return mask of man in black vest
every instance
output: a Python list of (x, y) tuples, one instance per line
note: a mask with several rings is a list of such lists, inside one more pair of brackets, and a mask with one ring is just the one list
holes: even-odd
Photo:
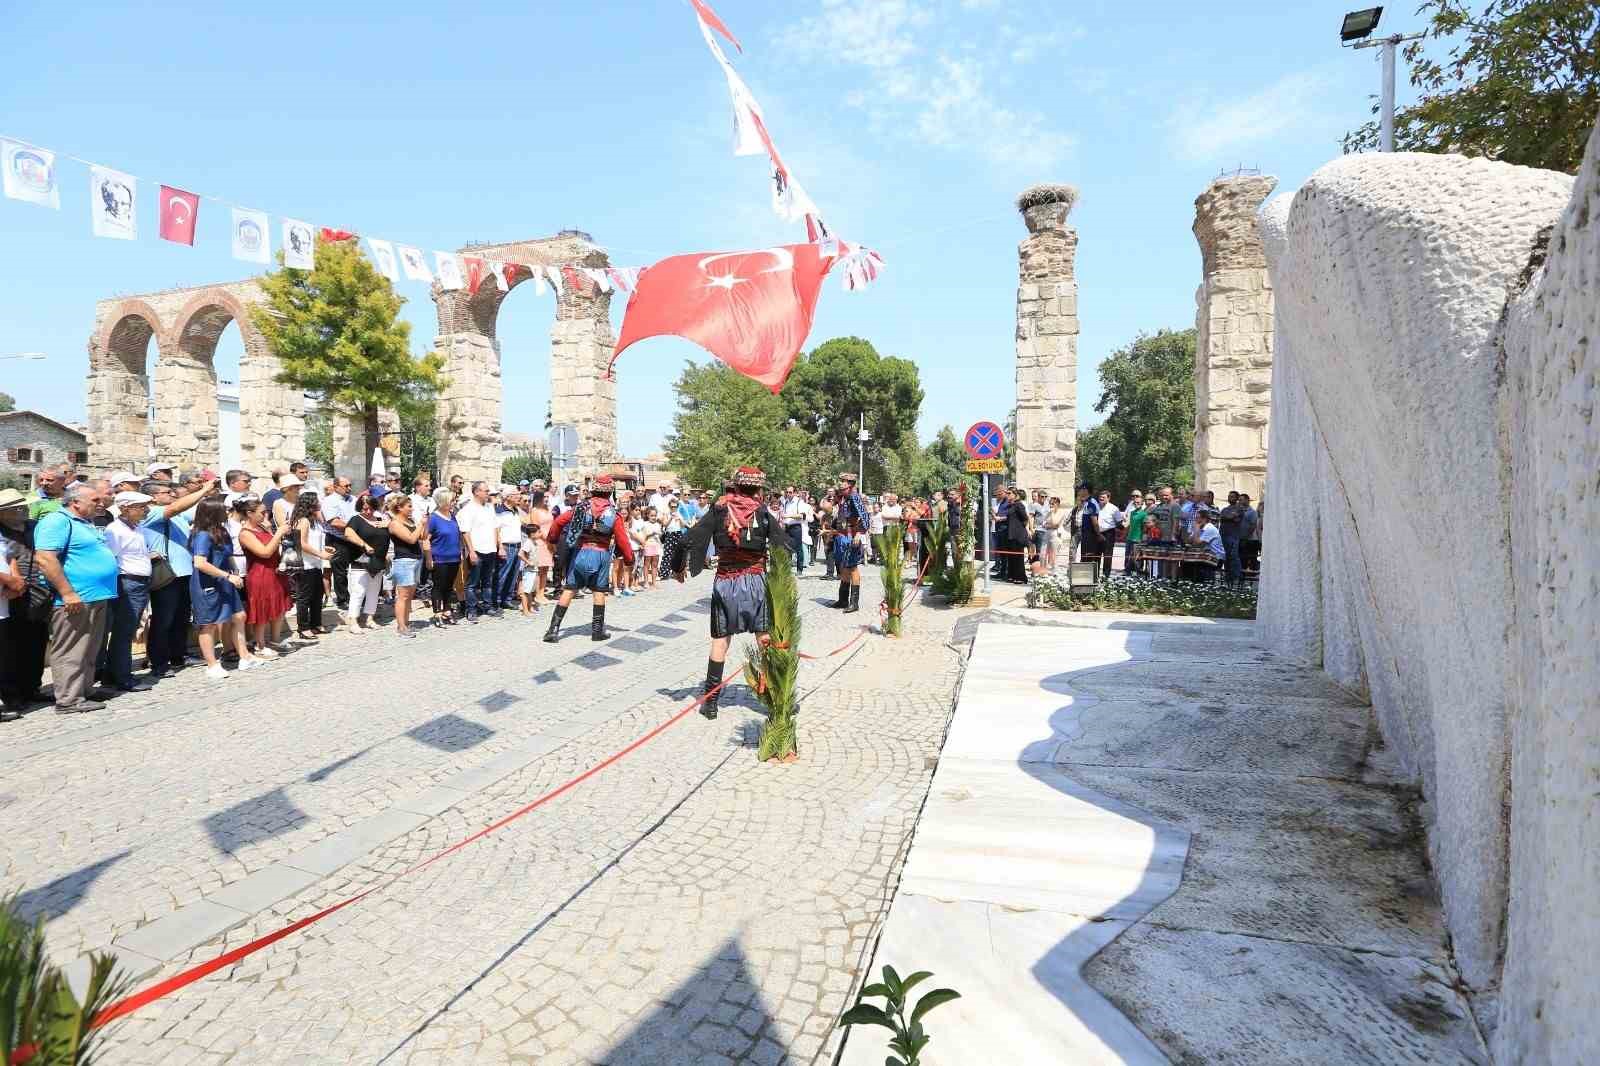
[(609, 591), (614, 550), (619, 551), (629, 566), (633, 564), (633, 551), (623, 517), (612, 500), (613, 480), (608, 474), (595, 479), (588, 506), (566, 509), (551, 525), (547, 538), (552, 547), (566, 550), (564, 586), (544, 642), (555, 643), (559, 638), (561, 624), (574, 596), (580, 588), (594, 591), (592, 640), (603, 641), (610, 637), (604, 623), (606, 595)]
[(728, 490), (685, 535), (673, 565), (677, 580), (683, 582), (686, 571), (697, 576), (706, 564), (707, 548), (715, 543), (717, 571), (713, 586), (710, 621), (711, 641), (701, 714), (708, 719), (716, 719), (725, 663), (732, 637), (741, 633), (766, 634), (772, 625), (765, 571), (768, 552), (772, 543), (784, 543), (785, 532), (768, 507), (762, 505), (763, 472), (753, 467), (739, 467)]

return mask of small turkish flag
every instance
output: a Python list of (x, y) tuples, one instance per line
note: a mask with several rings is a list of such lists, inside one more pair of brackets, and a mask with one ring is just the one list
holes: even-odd
[(199, 196), (195, 194), (163, 185), (160, 188), (160, 217), (159, 234), (162, 239), (191, 246), (194, 242), (198, 214)]
[(653, 336), (678, 335), (698, 344), (738, 372), (763, 384), (775, 394), (781, 390), (809, 333), (822, 283), (836, 259), (816, 245), (802, 244), (744, 252), (681, 255), (665, 259), (644, 271), (628, 304), (620, 337), (612, 362), (632, 343)]
[(463, 261), (467, 269), (468, 293), (475, 295), (483, 282), (489, 275), (487, 262), (480, 257), (463, 256)]
[(357, 236), (354, 233), (335, 228), (323, 227), (320, 232), (323, 240), (329, 242), (340, 242), (352, 240)]

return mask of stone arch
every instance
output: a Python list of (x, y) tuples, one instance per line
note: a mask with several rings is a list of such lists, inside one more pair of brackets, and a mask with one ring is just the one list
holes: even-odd
[(150, 341), (156, 340), (158, 358), (166, 343), (160, 313), (143, 299), (131, 298), (108, 301), (97, 309), (96, 325), (88, 346), (90, 371), (86, 407), (91, 453), (102, 466), (141, 469), (148, 461), (150, 452), (149, 421), (150, 382), (145, 369)]
[[(498, 479), (501, 465), (503, 392), (496, 327), (499, 310), (508, 294), (489, 278), (474, 292), (433, 288), (440, 323), (435, 348), (445, 356), (447, 385), (439, 403), (440, 469), (434, 473), (441, 478), (458, 473), (468, 479)], [(610, 296), (585, 278), (578, 286), (563, 278), (551, 332), (551, 414), (554, 422), (576, 425), (579, 437), (579, 473), (596, 474), (602, 464), (617, 457), (615, 381), (605, 377), (614, 342), (610, 321)], [(535, 268), (569, 265), (599, 268), (610, 266), (607, 256), (579, 231), (565, 231), (554, 238), (462, 248), (459, 255), (520, 264)], [(531, 275), (520, 271), (511, 288), (531, 282)]]
[[(265, 299), (256, 280), (250, 280), (166, 291), (103, 301), (97, 305), (96, 325), (90, 341), (90, 374), (87, 387), (92, 461), (96, 467), (141, 469), (153, 455), (185, 467), (220, 466), (218, 384), (213, 360), (218, 340), (230, 322), (237, 323), (243, 345), (239, 386), (239, 463), (261, 476), (271, 467), (304, 456), (304, 399), (299, 391), (276, 383), (277, 363), (250, 317), (249, 308)], [(159, 341), (153, 383), (144, 375), (143, 347), (152, 335)], [(153, 417), (146, 416), (153, 394)]]

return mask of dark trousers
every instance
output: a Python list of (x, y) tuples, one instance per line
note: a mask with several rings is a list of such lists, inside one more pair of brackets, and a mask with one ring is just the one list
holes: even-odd
[(119, 574), (119, 595), (112, 605), (109, 643), (100, 667), (114, 685), (126, 687), (133, 685), (132, 643), (140, 622), (150, 601), (149, 579)]
[(518, 555), (508, 547), (507, 557), (499, 562), (495, 581), (497, 601), (500, 606), (513, 606), (517, 601), (517, 584), (521, 571), (521, 561)]
[(552, 592), (559, 593), (562, 589), (570, 553), (562, 540), (556, 547), (553, 554), (553, 564), (547, 589)]
[(26, 618), (27, 600), (25, 596), (11, 601), (9, 618), (0, 621), (0, 701), (6, 708), (19, 711), (26, 705), (39, 699), (49, 635), (49, 621), (34, 622)]
[(1259, 556), (1262, 541), (1258, 540), (1241, 540), (1239, 546), (1241, 570), (1259, 571)]
[(805, 558), (803, 540), (803, 526), (799, 524), (785, 526), (785, 528), (791, 552), (795, 563), (797, 574), (803, 574), (805, 565)]
[(294, 572), (292, 589), (296, 613), (296, 631), (302, 634), (321, 628), (324, 592), (321, 569), (302, 569)]
[(433, 577), (432, 586), (432, 606), (435, 613), (439, 614), (452, 610), (454, 603), (456, 578), (461, 565), (459, 561), (443, 562), (436, 561), (432, 570)]
[(1223, 537), (1222, 541), (1225, 552), (1225, 569), (1226, 579), (1229, 584), (1238, 584), (1242, 579), (1242, 561), (1240, 549), (1240, 542), (1237, 537)]
[(341, 541), (335, 545), (332, 559), (328, 563), (328, 567), (331, 572), (335, 605), (342, 612), (347, 611), (350, 603), (348, 572), (352, 557), (351, 546)]
[(191, 619), (190, 583), (188, 577), (180, 576), (163, 587), (150, 592), (151, 621), (147, 636), (147, 655), (152, 672), (159, 673), (167, 669), (182, 669), (185, 660)]
[(496, 553), (475, 553), (468, 577), (466, 588), (466, 610), (469, 617), (496, 607), (495, 592), (495, 582), (501, 560)]

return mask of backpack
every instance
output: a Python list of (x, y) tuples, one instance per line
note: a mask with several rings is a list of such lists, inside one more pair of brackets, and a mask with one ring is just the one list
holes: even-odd
[(575, 549), (582, 536), (593, 531), (598, 524), (609, 536), (613, 531), (617, 515), (614, 505), (609, 505), (599, 519), (595, 518), (592, 507), (580, 505), (579, 513), (568, 523), (563, 531), (563, 544), (568, 550)]

